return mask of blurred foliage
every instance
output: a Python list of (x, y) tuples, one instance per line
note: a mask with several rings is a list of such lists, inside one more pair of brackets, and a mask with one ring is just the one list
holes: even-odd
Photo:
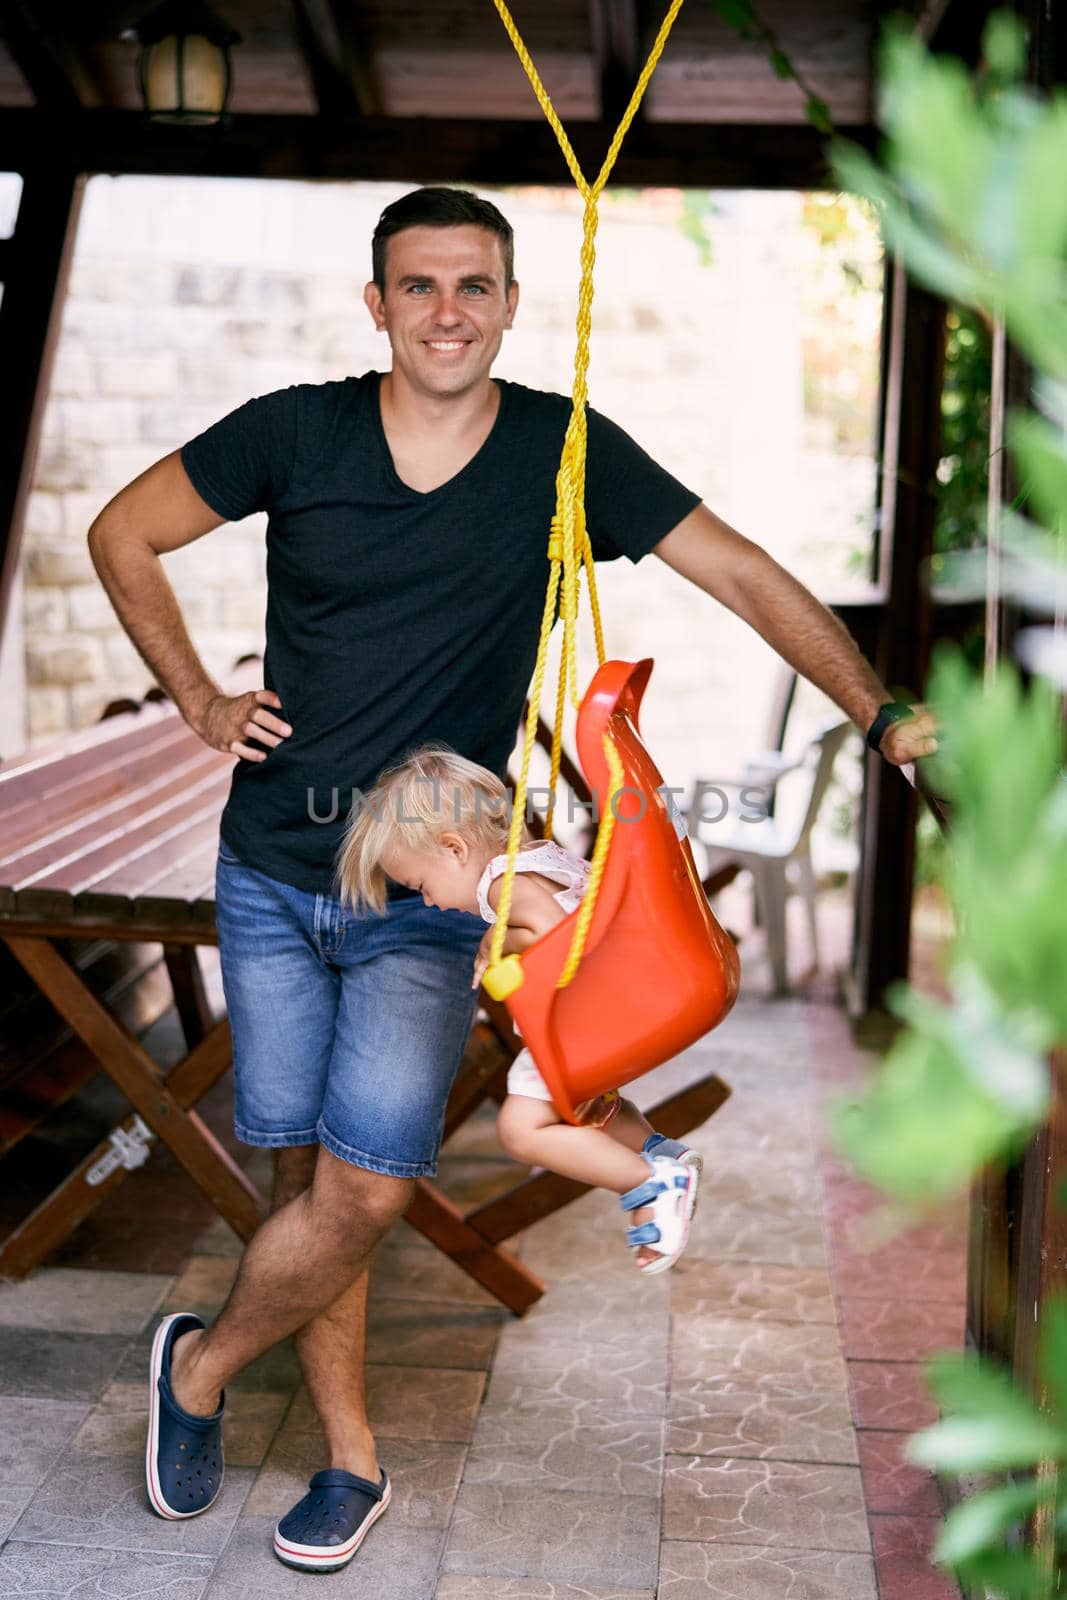
[[(990, 421), (991, 358), (988, 335), (978, 314), (966, 307), (951, 307), (946, 315), (946, 346), (942, 409), (943, 454), (938, 469), (939, 495), (932, 547), (937, 554), (981, 545), (986, 543)], [(933, 561), (935, 574), (943, 569), (944, 563)]]
[[(912, 1211), (966, 1187), (986, 1162), (1014, 1158), (1046, 1116), (1051, 1093), (1049, 1052), (1067, 1044), (1067, 809), (1060, 688), (1067, 686), (1067, 651), (1061, 630), (1043, 624), (1023, 630), (1017, 652), (1034, 676), (1027, 685), (1010, 661), (984, 682), (955, 647), (938, 651), (926, 696), (940, 714), (940, 751), (931, 762), (934, 787), (951, 802), (952, 829), (938, 873), (957, 928), (948, 963), (949, 1005), (899, 986), (888, 999), (905, 1024), (868, 1093), (834, 1113), (839, 1141), (856, 1166)], [(889, 136), (881, 164), (856, 147), (836, 142), (833, 156), (840, 181), (878, 206), (884, 238), (919, 279), (953, 306), (974, 308), (977, 318), (959, 312), (946, 382), (947, 464), (938, 549), (947, 581), (966, 592), (984, 593), (987, 556), (974, 547), (985, 515), (981, 453), (988, 434), (978, 398), (982, 389), (980, 319), (1003, 318), (1009, 337), (1034, 367), (1035, 412), (1011, 415), (1007, 438), (1021, 492), (998, 526), (1001, 588), (1020, 604), (1048, 618), (1067, 608), (1067, 95), (1042, 100), (1019, 81), (1026, 58), (1025, 32), (1011, 13), (997, 12), (987, 22), (978, 81), (954, 58), (932, 56), (902, 24), (889, 28), (882, 54), (880, 122)], [(964, 1579), (1009, 1597), (1053, 1594), (1067, 1519), (1067, 1309), (1053, 1301), (1042, 1312), (1040, 1367), (1042, 1409), (988, 1362), (953, 1356), (935, 1362), (930, 1377), (943, 1419), (912, 1442), (913, 1458), (940, 1471), (1013, 1475), (1009, 1482), (971, 1497), (947, 1517), (935, 1555)], [(1038, 1510), (1053, 1524), (1056, 1548), (1026, 1549), (1026, 1522)]]

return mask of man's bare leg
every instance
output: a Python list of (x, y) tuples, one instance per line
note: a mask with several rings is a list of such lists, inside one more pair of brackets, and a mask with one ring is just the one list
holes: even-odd
[[(221, 1388), (255, 1358), (335, 1304), (364, 1274), (375, 1245), (410, 1202), (412, 1182), (360, 1169), (318, 1149), (312, 1185), (292, 1197), (262, 1225), (246, 1248), (232, 1292), (211, 1328), (185, 1334), (175, 1345), (170, 1379), (178, 1404), (194, 1415), (209, 1415), (217, 1409)], [(321, 1393), (320, 1344), (311, 1338), (318, 1385)], [(335, 1323), (330, 1343), (341, 1337)]]
[[(367, 1421), (365, 1403), (365, 1338), (368, 1273), (367, 1269), (336, 1301), (294, 1334), (294, 1342), (306, 1385), (323, 1427), (328, 1459), (322, 1465), (343, 1469), (377, 1483), (379, 1475), (375, 1442)], [(312, 1184), (318, 1146), (277, 1151), (272, 1209), (278, 1209)]]

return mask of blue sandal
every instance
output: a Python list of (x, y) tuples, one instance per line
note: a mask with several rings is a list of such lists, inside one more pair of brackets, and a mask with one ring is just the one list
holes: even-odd
[(641, 1153), (647, 1157), (654, 1156), (665, 1156), (694, 1168), (699, 1178), (703, 1171), (703, 1159), (698, 1152), (678, 1141), (661, 1134), (653, 1133), (645, 1141)]
[(192, 1415), (179, 1406), (172, 1392), (170, 1379), (173, 1348), (178, 1336), (205, 1325), (199, 1317), (190, 1313), (175, 1313), (163, 1318), (155, 1335), (151, 1353), (149, 1387), (149, 1422), (146, 1455), (146, 1485), (150, 1505), (157, 1515), (169, 1519), (187, 1518), (203, 1513), (213, 1504), (221, 1489), (224, 1469), (221, 1428), (225, 1395), (216, 1413), (208, 1417)]
[(651, 1220), (627, 1229), (627, 1242), (634, 1250), (644, 1246), (657, 1248), (656, 1257), (638, 1268), (643, 1274), (650, 1275), (662, 1272), (674, 1265), (684, 1251), (695, 1206), (700, 1173), (695, 1164), (673, 1159), (665, 1155), (645, 1155), (652, 1173), (649, 1179), (619, 1197), (621, 1208), (628, 1213), (650, 1206), (653, 1215)]
[(309, 1492), (277, 1525), (274, 1537), (274, 1553), (286, 1565), (306, 1570), (331, 1571), (343, 1567), (353, 1558), (371, 1526), (386, 1510), (391, 1497), (391, 1484), (383, 1469), (378, 1485), (341, 1469), (328, 1469), (317, 1473), (310, 1479)]

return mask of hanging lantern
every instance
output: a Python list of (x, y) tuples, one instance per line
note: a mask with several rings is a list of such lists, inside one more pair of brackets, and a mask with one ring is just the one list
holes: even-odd
[(242, 37), (202, 0), (166, 0), (125, 34), (141, 43), (138, 72), (143, 105), (153, 121), (208, 125), (220, 121), (229, 99), (232, 81), (230, 47)]

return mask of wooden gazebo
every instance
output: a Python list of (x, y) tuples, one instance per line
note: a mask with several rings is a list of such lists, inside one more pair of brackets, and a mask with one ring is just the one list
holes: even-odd
[[(218, 0), (218, 9), (239, 33), (229, 116), (217, 126), (189, 127), (150, 123), (142, 112), (135, 66), (138, 46), (121, 35), (152, 7), (148, 0), (0, 0), (0, 169), (22, 174), (22, 198), (13, 237), (0, 241), (0, 355), (10, 418), (0, 438), (0, 630), (19, 557), (22, 520), (84, 181), (92, 173), (537, 184), (566, 181), (564, 167), (489, 0)], [(761, 0), (758, 9), (797, 73), (781, 79), (771, 69), (766, 42), (742, 37), (708, 0), (687, 0), (641, 115), (627, 139), (612, 180), (622, 185), (806, 189), (827, 183), (826, 138), (805, 118), (803, 84), (823, 100), (840, 134), (874, 143), (873, 51), (883, 15), (903, 8), (886, 0)], [(887, 268), (878, 446), (881, 470), (876, 539), (865, 597), (836, 608), (888, 685), (921, 686), (934, 633), (956, 625), (941, 615), (920, 579), (934, 523), (946, 309), (891, 262)], [(584, 164), (595, 170), (628, 96), (661, 10), (645, 0), (517, 0), (516, 15)], [(917, 796), (893, 769), (871, 757), (867, 764), (852, 977), (855, 1011), (876, 1008), (889, 982), (907, 973)], [(990, 0), (911, 0), (917, 26), (928, 41), (974, 62)], [(1046, 84), (1067, 78), (1067, 25), (1061, 7), (1018, 0), (1033, 32), (1032, 76)], [(1002, 1341), (1007, 1308), (987, 1305), (982, 1284), (1006, 1281), (980, 1266), (991, 1254), (984, 1239), (973, 1278), (972, 1329), (983, 1344)], [(991, 460), (998, 465), (1005, 396), (1025, 389), (1025, 374), (1009, 351), (995, 362)], [(1055, 1161), (1045, 1156), (1025, 1187), (1039, 1238)], [(984, 609), (989, 652), (1004, 648), (1013, 620), (991, 592)], [(992, 1204), (994, 1246), (1003, 1254), (1009, 1224), (1007, 1199)]]

